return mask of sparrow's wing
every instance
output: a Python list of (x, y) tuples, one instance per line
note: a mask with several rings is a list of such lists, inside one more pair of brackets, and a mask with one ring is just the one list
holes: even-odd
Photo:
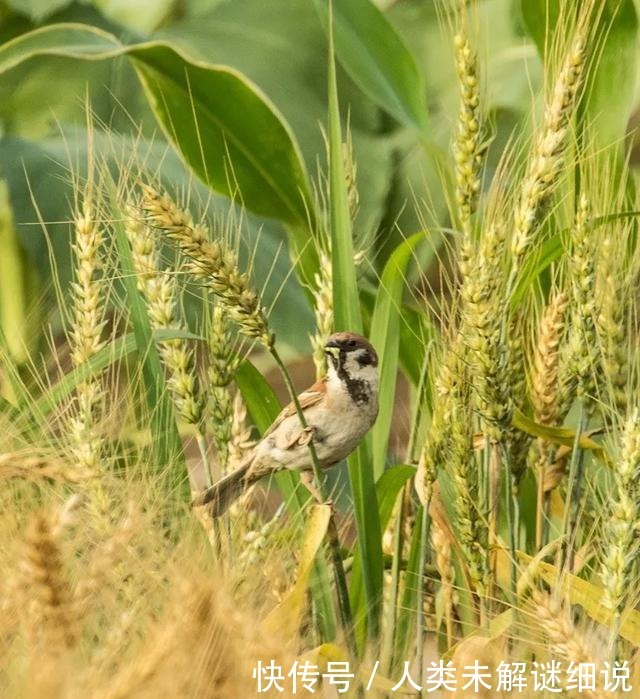
[[(326, 384), (324, 380), (320, 380), (314, 384), (302, 393), (297, 396), (303, 411), (315, 405), (322, 399), (326, 392)], [(272, 434), (286, 419), (296, 415), (296, 408), (293, 402), (292, 402), (284, 408), (263, 436), (263, 439)], [(306, 437), (306, 433), (300, 424), (299, 428), (289, 432), (286, 436), (286, 444), (278, 444), (280, 448), (289, 448), (307, 438), (307, 443), (310, 437)]]

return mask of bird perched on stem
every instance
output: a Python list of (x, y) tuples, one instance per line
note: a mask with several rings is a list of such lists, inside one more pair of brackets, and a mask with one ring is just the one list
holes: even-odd
[(303, 482), (316, 498), (321, 499), (313, 483), (313, 464), (309, 446), (312, 440), (320, 468), (331, 467), (346, 458), (357, 446), (374, 423), (378, 412), (378, 357), (372, 345), (363, 337), (353, 333), (341, 332), (330, 335), (324, 347), (327, 358), (328, 374), (297, 397), (307, 425), (302, 425), (293, 402), (284, 408), (244, 462), (234, 471), (200, 494), (192, 503), (197, 506), (210, 505), (213, 516), (220, 516), (251, 485), (263, 477), (285, 469), (299, 471)]

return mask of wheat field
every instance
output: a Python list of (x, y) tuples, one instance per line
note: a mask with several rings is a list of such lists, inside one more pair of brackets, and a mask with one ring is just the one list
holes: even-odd
[[(319, 485), (336, 506), (314, 502), (293, 473), (282, 473), (250, 490), (220, 519), (190, 504), (199, 491), (239, 465), (281, 408), (272, 384), (291, 397), (300, 390), (289, 351), (274, 328), (257, 264), (258, 244), (246, 237), (242, 163), (238, 160), (233, 207), (226, 216), (213, 215), (198, 188), (169, 186), (161, 166), (149, 166), (143, 148), (105, 153), (111, 133), (87, 105), (87, 162), (68, 167), (75, 198), (67, 203), (72, 273), (68, 284), (51, 268), (59, 325), (45, 328), (47, 353), (33, 353), (20, 365), (6, 348), (0, 356), (0, 695), (8, 699), (241, 698), (258, 696), (631, 697), (640, 692), (640, 568), (640, 423), (637, 291), (640, 269), (637, 184), (628, 142), (602, 144), (602, 124), (589, 108), (609, 17), (601, 2), (561, 4), (556, 28), (545, 35), (543, 87), (531, 97), (530, 134), (511, 133), (497, 159), (491, 156), (495, 126), (487, 109), (487, 67), (477, 46), (477, 15), (464, 2), (439, 17), (455, 70), (456, 104), (448, 152), (439, 154), (448, 225), (437, 229), (428, 191), (415, 196), (423, 230), (400, 232), (400, 241), (382, 267), (372, 258), (370, 237), (355, 234), (360, 174), (337, 89), (334, 56), (330, 53), (326, 167), (314, 181), (303, 217), (308, 245), (292, 251), (289, 266), (313, 315), (306, 374), (324, 375), (323, 343), (334, 330), (364, 331), (381, 355), (380, 416), (368, 439), (339, 471)], [(51, 240), (50, 223), (41, 217), (38, 234)]]

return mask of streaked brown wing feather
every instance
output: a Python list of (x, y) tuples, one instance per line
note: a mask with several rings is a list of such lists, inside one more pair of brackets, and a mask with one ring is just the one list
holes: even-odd
[[(326, 392), (326, 384), (324, 380), (319, 380), (302, 393), (297, 396), (303, 411), (308, 408), (318, 403), (323, 397)], [(263, 438), (272, 434), (282, 423), (287, 418), (296, 414), (296, 407), (292, 401), (284, 408), (264, 434)], [(296, 437), (291, 439), (288, 448), (297, 442), (303, 431), (302, 426)]]

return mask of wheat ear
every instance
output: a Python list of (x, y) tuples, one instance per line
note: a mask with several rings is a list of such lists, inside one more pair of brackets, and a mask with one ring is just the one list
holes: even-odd
[(210, 240), (209, 231), (205, 226), (195, 224), (190, 214), (176, 205), (167, 195), (163, 195), (151, 185), (143, 184), (143, 208), (150, 225), (162, 231), (171, 239), (177, 242), (182, 252), (189, 260), (188, 269), (197, 278), (203, 280), (228, 311), (230, 318), (238, 324), (242, 333), (249, 337), (259, 340), (266, 348), (271, 349), (275, 339), (267, 324), (265, 309), (261, 307), (259, 294), (251, 285), (247, 274), (239, 271), (237, 255), (233, 249), (222, 240)]
[(454, 37), (455, 62), (460, 92), (457, 130), (453, 148), (455, 164), (456, 190), (456, 201), (462, 230), (467, 240), (471, 234), (471, 217), (475, 210), (481, 185), (480, 175), (482, 167), (483, 145), (482, 116), (480, 112), (480, 97), (478, 83), (478, 72), (477, 57), (470, 45), (468, 38), (464, 32), (460, 31)]
[[(73, 244), (74, 262), (74, 280), (71, 285), (72, 307), (71, 313), (72, 321), (70, 336), (71, 358), (75, 368), (80, 367), (92, 359), (106, 344), (101, 338), (104, 330), (103, 285), (98, 276), (103, 263), (102, 251), (104, 240), (102, 229), (97, 221), (89, 187), (88, 186), (82, 209), (75, 214), (75, 240)], [(97, 431), (97, 424), (104, 400), (104, 393), (100, 377), (95, 377), (77, 383), (75, 401), (69, 423), (74, 459), (81, 469), (94, 475), (100, 472), (102, 440)]]
[[(127, 205), (126, 230), (131, 246), (138, 287), (146, 303), (151, 327), (155, 330), (184, 330), (185, 326), (178, 312), (177, 288), (175, 278), (170, 272), (161, 270), (160, 265), (160, 250), (155, 238), (155, 232), (142, 220), (133, 205)], [(170, 339), (158, 341), (160, 357), (169, 374), (167, 385), (179, 416), (188, 424), (199, 426), (203, 420), (204, 406), (201, 389), (195, 368), (193, 353), (183, 339)]]
[(580, 399), (593, 389), (594, 381), (594, 372), (597, 359), (594, 349), (596, 347), (595, 322), (597, 311), (595, 303), (595, 271), (593, 242), (591, 235), (591, 217), (588, 199), (583, 193), (579, 198), (578, 207), (572, 232), (571, 267), (572, 288), (573, 294), (571, 335), (570, 340), (570, 362), (571, 370), (577, 382), (577, 394)]
[(578, 31), (572, 42), (556, 80), (550, 101), (546, 104), (542, 129), (535, 141), (522, 184), (520, 199), (515, 211), (514, 230), (511, 247), (513, 266), (511, 274), (514, 279), (520, 266), (521, 261), (530, 242), (544, 205), (552, 191), (562, 167), (564, 150), (567, 144), (570, 121), (575, 110), (577, 98), (584, 78), (586, 59), (586, 41), (583, 31)]
[(37, 629), (46, 641), (49, 652), (56, 652), (63, 648), (72, 648), (76, 639), (76, 633), (70, 585), (64, 569), (58, 536), (51, 516), (45, 512), (33, 516), (26, 533), (23, 568), (27, 587), (33, 594), (31, 609), (33, 615), (29, 619), (30, 629)]
[(607, 387), (611, 392), (612, 403), (621, 414), (625, 414), (627, 407), (628, 362), (627, 353), (627, 330), (625, 326), (625, 319), (627, 300), (631, 292), (621, 281), (622, 274), (616, 256), (613, 234), (609, 233), (604, 235), (599, 251), (599, 258), (596, 281), (597, 305), (596, 325), (598, 330), (600, 349), (600, 360)]
[(326, 369), (325, 343), (333, 330), (334, 319), (333, 308), (333, 285), (331, 261), (328, 252), (321, 248), (319, 255), (319, 268), (315, 275), (314, 302), (315, 331), (311, 338), (311, 342), (313, 350), (313, 358), (317, 379), (325, 375)]
[(220, 467), (224, 474), (228, 470), (230, 449), (232, 439), (233, 419), (233, 399), (231, 387), (238, 361), (231, 342), (230, 331), (226, 310), (222, 305), (216, 305), (212, 313), (209, 337), (209, 362), (208, 376), (210, 388), (210, 410), (212, 418), (212, 434)]
[(601, 574), (605, 590), (604, 602), (618, 620), (633, 583), (632, 569), (637, 558), (640, 546), (637, 535), (637, 524), (640, 518), (640, 414), (637, 407), (629, 415), (625, 422), (621, 437), (620, 451), (613, 470), (615, 487), (612, 499), (610, 518), (606, 524), (603, 540), (604, 559), (602, 563)]

